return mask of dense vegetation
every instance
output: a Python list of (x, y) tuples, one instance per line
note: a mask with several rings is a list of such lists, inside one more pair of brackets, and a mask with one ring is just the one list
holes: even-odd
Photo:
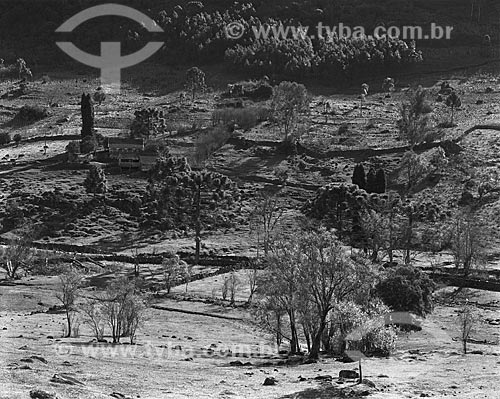
[[(362, 1), (339, 0), (334, 4), (328, 1), (278, 2), (271, 4), (258, 0), (251, 1), (241, 4), (221, 0), (206, 2), (177, 0), (173, 1), (144, 0), (139, 2), (123, 0), (118, 2), (139, 9), (155, 19), (166, 33), (162, 37), (166, 44), (161, 53), (157, 55), (159, 61), (169, 63), (220, 62), (226, 59), (230, 64), (246, 70), (298, 76), (309, 74), (332, 77), (356, 74), (376, 73), (383, 68), (399, 68), (421, 60), (421, 55), (411, 44), (396, 40), (354, 40), (336, 39), (332, 42), (301, 40), (255, 41), (250, 26), (288, 24), (314, 26), (319, 22), (331, 26), (340, 23), (353, 26), (363, 26), (368, 33), (376, 26), (390, 22), (397, 25), (412, 24), (428, 25), (431, 21), (455, 26), (454, 39), (466, 38), (480, 44), (483, 34), (490, 33), (486, 24), (474, 24), (460, 20), (461, 16), (468, 15), (469, 4), (465, 1), (453, 4), (454, 14), (435, 15), (436, 10), (424, 0), (409, 3), (399, 0), (385, 0), (372, 5)], [(6, 60), (12, 60), (20, 54), (29, 54), (28, 63), (35, 65), (57, 59), (67, 63), (72, 61), (54, 45), (62, 36), (53, 32), (61, 23), (84, 8), (103, 3), (96, 0), (70, 2), (63, 0), (22, 1), (4, 1), (0, 7), (0, 33), (2, 40), (3, 52), (0, 56)], [(116, 17), (101, 17), (99, 23), (90, 21), (80, 26), (70, 35), (73, 42), (86, 51), (98, 53), (101, 39), (121, 41), (126, 52), (136, 51), (149, 41), (151, 35), (132, 21)], [(225, 26), (232, 22), (240, 22), (245, 28), (245, 34), (238, 40), (231, 40), (226, 37)], [(437, 43), (423, 43), (433, 45)]]

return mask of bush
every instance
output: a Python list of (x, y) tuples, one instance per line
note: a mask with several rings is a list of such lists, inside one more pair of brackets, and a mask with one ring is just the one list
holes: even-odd
[(20, 110), (14, 119), (14, 122), (23, 124), (26, 123), (32, 123), (40, 120), (45, 118), (49, 116), (48, 110), (42, 107), (37, 106), (25, 105)]
[(14, 135), (14, 140), (17, 145), (22, 141), (22, 137), (21, 134), (18, 133)]
[(212, 121), (213, 125), (223, 124), (228, 126), (237, 125), (243, 129), (246, 130), (250, 129), (268, 118), (269, 114), (269, 110), (263, 107), (249, 107), (240, 109), (230, 108), (215, 110), (212, 115)]
[(406, 311), (415, 313), (419, 315), (424, 316), (432, 311), (433, 307), (432, 295), (435, 288), (435, 283), (424, 273), (418, 269), (410, 266), (405, 266), (390, 272), (376, 287), (376, 291), (383, 301), (387, 305), (394, 311)]
[(9, 133), (5, 132), (0, 132), (0, 145), (5, 145), (11, 142), (11, 137)]
[(96, 139), (92, 136), (87, 136), (81, 140), (80, 145), (80, 153), (83, 154), (87, 154), (93, 152), (97, 149), (98, 144)]
[(224, 126), (218, 126), (211, 129), (197, 137), (195, 144), (195, 150), (194, 159), (195, 163), (200, 164), (207, 160), (210, 156), (224, 145), (230, 137), (231, 135), (230, 131)]

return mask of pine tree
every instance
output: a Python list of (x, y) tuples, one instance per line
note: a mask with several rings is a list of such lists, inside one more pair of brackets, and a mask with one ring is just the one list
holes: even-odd
[(383, 194), (386, 190), (386, 178), (384, 169), (380, 168), (379, 168), (376, 173), (375, 180), (375, 193)]
[(92, 165), (89, 170), (88, 174), (84, 182), (84, 186), (88, 194), (89, 193), (93, 193), (94, 197), (98, 194), (106, 194), (107, 190), (107, 180), (103, 169), (95, 165)]
[(369, 193), (376, 193), (377, 191), (376, 173), (375, 168), (371, 167), (367, 175), (366, 184), (366, 191)]
[(366, 176), (364, 168), (362, 164), (357, 164), (354, 169), (352, 179), (352, 183), (357, 185), (359, 188), (364, 189), (366, 188)]

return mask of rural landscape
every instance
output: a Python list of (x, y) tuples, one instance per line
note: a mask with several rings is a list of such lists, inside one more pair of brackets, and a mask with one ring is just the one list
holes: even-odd
[[(358, 0), (244, 1), (126, 0), (114, 2), (151, 19), (155, 28), (108, 12), (81, 23), (71, 33), (58, 28), (76, 14), (107, 2), (94, 0), (2, 0), (0, 12), (0, 399), (262, 398), (499, 398), (500, 358), (500, 3), (495, 0)], [(111, 42), (120, 42), (122, 55), (136, 53), (152, 41), (164, 44), (151, 58), (121, 70), (119, 91), (107, 86), (102, 72), (69, 56), (58, 43), (66, 41), (95, 56)], [(451, 38), (431, 38), (312, 36), (313, 27), (340, 24), (372, 31), (377, 27), (430, 26), (453, 27)], [(257, 28), (311, 27), (307, 36), (254, 38)]]

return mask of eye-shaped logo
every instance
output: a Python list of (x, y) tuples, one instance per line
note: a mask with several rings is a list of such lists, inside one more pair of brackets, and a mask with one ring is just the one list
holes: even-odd
[[(145, 47), (133, 54), (125, 56), (121, 55), (121, 42), (101, 42), (101, 55), (98, 56), (84, 52), (70, 42), (56, 42), (57, 46), (74, 59), (84, 64), (101, 70), (101, 84), (104, 89), (109, 92), (116, 92), (120, 90), (121, 80), (121, 69), (136, 65), (150, 57), (155, 53), (163, 46), (164, 42), (150, 42)], [(86, 21), (97, 17), (106, 16), (120, 16), (128, 18), (137, 22), (150, 32), (163, 32), (156, 22), (144, 14), (132, 8), (117, 4), (105, 4), (89, 8), (73, 16), (59, 27), (55, 32), (71, 32), (78, 26)]]

